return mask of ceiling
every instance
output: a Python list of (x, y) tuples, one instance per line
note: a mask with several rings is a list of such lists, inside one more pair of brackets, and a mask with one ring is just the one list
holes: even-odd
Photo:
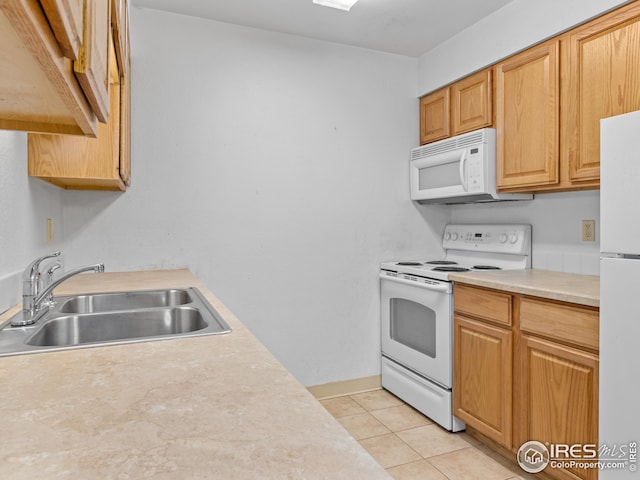
[(134, 5), (263, 29), (403, 55), (417, 57), (512, 1), (510, 0), (359, 0), (349, 12), (314, 5), (311, 0), (131, 0)]

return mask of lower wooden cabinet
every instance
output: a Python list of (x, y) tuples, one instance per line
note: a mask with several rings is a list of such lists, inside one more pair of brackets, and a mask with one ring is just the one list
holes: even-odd
[(466, 423), (472, 425), (481, 433), (504, 446), (511, 447), (512, 415), (512, 333), (509, 329), (492, 326), (456, 314), (454, 322), (454, 356), (454, 414)]
[[(454, 414), (485, 439), (489, 445), (515, 460), (515, 454), (523, 443), (534, 440), (545, 444), (598, 445), (598, 378), (599, 364), (598, 349), (599, 321), (597, 308), (455, 283), (454, 288), (454, 379), (453, 384)], [(545, 477), (563, 480), (597, 480), (598, 469), (564, 469), (547, 467), (544, 471)]]
[[(521, 403), (518, 409), (520, 416), (520, 438), (523, 442), (533, 440), (555, 444), (582, 445), (588, 444), (598, 445), (598, 355), (524, 334), (522, 338), (520, 360), (522, 378), (520, 395)], [(597, 469), (547, 469), (550, 474), (560, 479), (574, 480), (578, 479), (593, 480), (597, 479)]]

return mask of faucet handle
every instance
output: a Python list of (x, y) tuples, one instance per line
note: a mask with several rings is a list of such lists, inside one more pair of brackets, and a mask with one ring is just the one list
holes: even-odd
[[(51, 265), (47, 270), (47, 288), (53, 281), (54, 272), (59, 269), (63, 267), (60, 261), (57, 261)], [(55, 303), (53, 295), (53, 293), (50, 293), (50, 294), (47, 301), (52, 305)]]
[(61, 268), (62, 268), (62, 264), (58, 261), (57, 261), (51, 265), (47, 270), (47, 285), (51, 283), (53, 280), (53, 276), (55, 271)]
[(55, 252), (51, 253), (38, 258), (31, 262), (26, 268), (23, 274), (23, 280), (28, 281), (34, 281), (38, 273), (40, 263), (49, 258), (59, 257), (61, 254), (60, 250)]

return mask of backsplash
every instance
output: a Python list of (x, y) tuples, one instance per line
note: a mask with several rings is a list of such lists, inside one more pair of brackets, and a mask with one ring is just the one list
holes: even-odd
[(580, 254), (564, 252), (542, 251), (538, 248), (532, 256), (532, 268), (551, 270), (589, 275), (599, 275), (599, 253), (588, 253)]
[[(451, 221), (455, 223), (527, 223), (532, 225), (532, 266), (536, 268), (591, 275), (599, 275), (599, 231), (600, 225), (599, 190), (584, 191), (535, 195), (533, 200), (527, 201), (451, 206)], [(596, 242), (581, 242), (581, 220), (596, 220)]]

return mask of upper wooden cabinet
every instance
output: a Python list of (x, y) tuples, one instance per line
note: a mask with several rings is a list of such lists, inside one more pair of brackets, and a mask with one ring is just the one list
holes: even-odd
[[(635, 2), (574, 29), (549, 42), (531, 48), (501, 63), (496, 66), (496, 125), (499, 142), (497, 148), (497, 184), (499, 190), (536, 192), (578, 190), (599, 187), (600, 167), (600, 119), (640, 109), (640, 2)], [(527, 76), (509, 78), (505, 70), (519, 60), (528, 58), (537, 63), (537, 69), (528, 65)], [(520, 88), (512, 84), (519, 81), (523, 82)]]
[(83, 41), (78, 58), (74, 63), (74, 71), (99, 121), (106, 123), (109, 116), (109, 106), (110, 102), (109, 91), (110, 82), (109, 61), (109, 56), (111, 36), (111, 0), (85, 0)]
[(79, 56), (83, 41), (84, 27), (84, 0), (40, 0), (41, 5), (62, 51), (65, 56), (73, 60), (77, 60)]
[(600, 172), (600, 119), (633, 111), (640, 109), (640, 2), (635, 2), (575, 29), (562, 39), (562, 77), (564, 81), (561, 98), (561, 106), (563, 114), (561, 145), (561, 160), (567, 165), (569, 181), (585, 184), (597, 182)]
[(490, 68), (465, 78), (451, 85), (451, 109), (452, 135), (456, 135), (492, 125), (492, 114), (493, 110), (492, 97), (492, 73)]
[(130, 105), (131, 101), (130, 72), (130, 55), (129, 50), (126, 2), (114, 0), (111, 11), (118, 11), (118, 15), (112, 15), (113, 29), (109, 30), (110, 43), (108, 76), (109, 90), (109, 107), (110, 113), (107, 123), (98, 125), (97, 138), (62, 135), (28, 134), (28, 151), (29, 175), (69, 189), (118, 190), (124, 191), (129, 184), (131, 175), (130, 160)]
[[(75, 46), (60, 46), (50, 25), (62, 28), (67, 27), (72, 32), (80, 27), (78, 4), (73, 2), (49, 2), (49, 4), (64, 3), (70, 6), (68, 10), (73, 16), (73, 20), (65, 22), (59, 17), (53, 17), (50, 22), (37, 0), (0, 0), (0, 43), (2, 47), (0, 58), (0, 129), (48, 132), (62, 134), (95, 135), (97, 128), (97, 119), (74, 72), (73, 60), (65, 56), (65, 50), (70, 56)], [(77, 42), (77, 35), (71, 32), (71, 43)], [(84, 31), (84, 19), (81, 25)]]
[(496, 171), (498, 188), (503, 189), (541, 185), (556, 185), (559, 180), (558, 152), (559, 126), (559, 84), (558, 56), (559, 42), (554, 40), (527, 50), (500, 63), (495, 66), (496, 88), (496, 102), (497, 158)]
[(491, 70), (487, 69), (465, 78), (449, 86), (420, 98), (420, 145), (492, 125), (492, 93)]
[(420, 99), (420, 143), (421, 145), (449, 137), (450, 135), (450, 93), (449, 88), (445, 88), (425, 96)]
[(420, 98), (420, 122), (421, 144), (494, 124), (497, 131), (497, 148), (496, 183), (499, 191), (522, 192), (549, 192), (599, 188), (600, 164), (600, 119), (640, 109), (640, 0), (629, 4), (512, 56), (493, 66), (495, 122), (491, 122), (491, 68)]
[(3, 51), (0, 63), (0, 128), (44, 132), (96, 136), (97, 120), (106, 124), (109, 114), (109, 49), (111, 30), (111, 0), (0, 0), (0, 35)]

